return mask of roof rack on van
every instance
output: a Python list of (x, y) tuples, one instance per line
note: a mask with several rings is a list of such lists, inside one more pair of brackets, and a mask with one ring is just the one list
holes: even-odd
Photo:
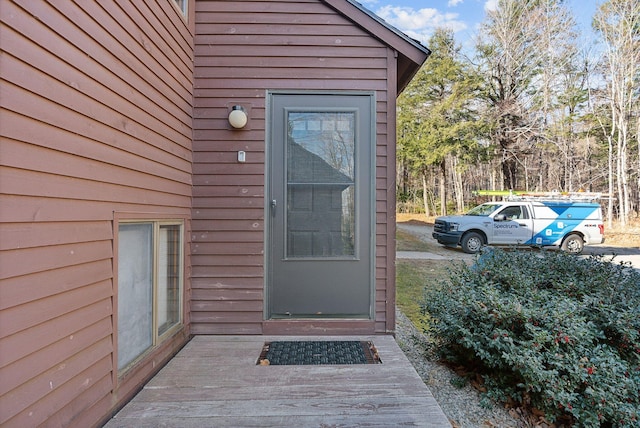
[(501, 196), (508, 201), (556, 201), (579, 202), (591, 202), (596, 201), (607, 195), (597, 192), (562, 192), (558, 191), (544, 192), (512, 191), (514, 190), (506, 191), (478, 190), (473, 193), (480, 196)]

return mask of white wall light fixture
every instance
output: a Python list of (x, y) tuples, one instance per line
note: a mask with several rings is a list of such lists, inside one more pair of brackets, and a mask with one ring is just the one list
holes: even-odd
[(241, 129), (245, 127), (248, 121), (248, 117), (247, 112), (244, 107), (238, 105), (234, 105), (229, 113), (228, 120), (230, 125), (235, 129)]

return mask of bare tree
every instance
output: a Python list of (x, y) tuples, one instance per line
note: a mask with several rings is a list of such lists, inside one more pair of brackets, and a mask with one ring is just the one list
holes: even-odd
[(476, 45), (481, 71), (485, 76), (485, 87), (484, 96), (488, 105), (487, 116), (492, 126), (491, 139), (501, 160), (504, 189), (515, 189), (519, 187), (518, 175), (519, 167), (535, 133), (534, 126), (527, 112), (532, 103), (530, 90), (536, 77), (540, 71), (541, 59), (538, 52), (539, 36), (537, 25), (532, 18), (536, 6), (534, 1), (498, 0), (496, 9), (488, 12)]
[[(618, 218), (623, 226), (627, 223), (632, 209), (629, 182), (629, 154), (633, 119), (637, 120), (637, 109), (639, 105), (640, 67), (640, 3), (636, 0), (609, 0), (600, 6), (594, 18), (594, 26), (604, 40), (603, 71), (607, 89), (602, 92), (606, 98), (609, 118), (599, 120), (603, 127), (607, 127), (606, 136), (609, 148), (609, 163), (610, 191), (617, 193), (618, 205)], [(608, 216), (612, 217), (612, 207)]]

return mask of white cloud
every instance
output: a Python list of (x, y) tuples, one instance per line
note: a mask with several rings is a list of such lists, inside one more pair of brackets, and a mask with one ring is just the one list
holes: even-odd
[(411, 37), (425, 43), (436, 28), (441, 27), (448, 28), (455, 32), (462, 31), (468, 28), (466, 23), (459, 19), (457, 13), (443, 13), (433, 8), (427, 8), (416, 10), (412, 8), (408, 7), (384, 6), (376, 11), (376, 14), (392, 25)]
[(448, 2), (448, 6), (450, 7), (454, 7), (463, 2), (465, 0), (449, 0)]

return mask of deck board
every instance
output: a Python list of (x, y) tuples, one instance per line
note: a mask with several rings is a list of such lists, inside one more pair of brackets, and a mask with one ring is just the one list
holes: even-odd
[(265, 341), (278, 340), (356, 340), (352, 337), (343, 337), (207, 336), (195, 336), (105, 427), (109, 428), (128, 427), (299, 427), (386, 427), (405, 426), (428, 427), (450, 427), (451, 425), (431, 394), (391, 336), (357, 337), (358, 340), (371, 340), (378, 349), (383, 364), (350, 365), (260, 366), (255, 364)]

